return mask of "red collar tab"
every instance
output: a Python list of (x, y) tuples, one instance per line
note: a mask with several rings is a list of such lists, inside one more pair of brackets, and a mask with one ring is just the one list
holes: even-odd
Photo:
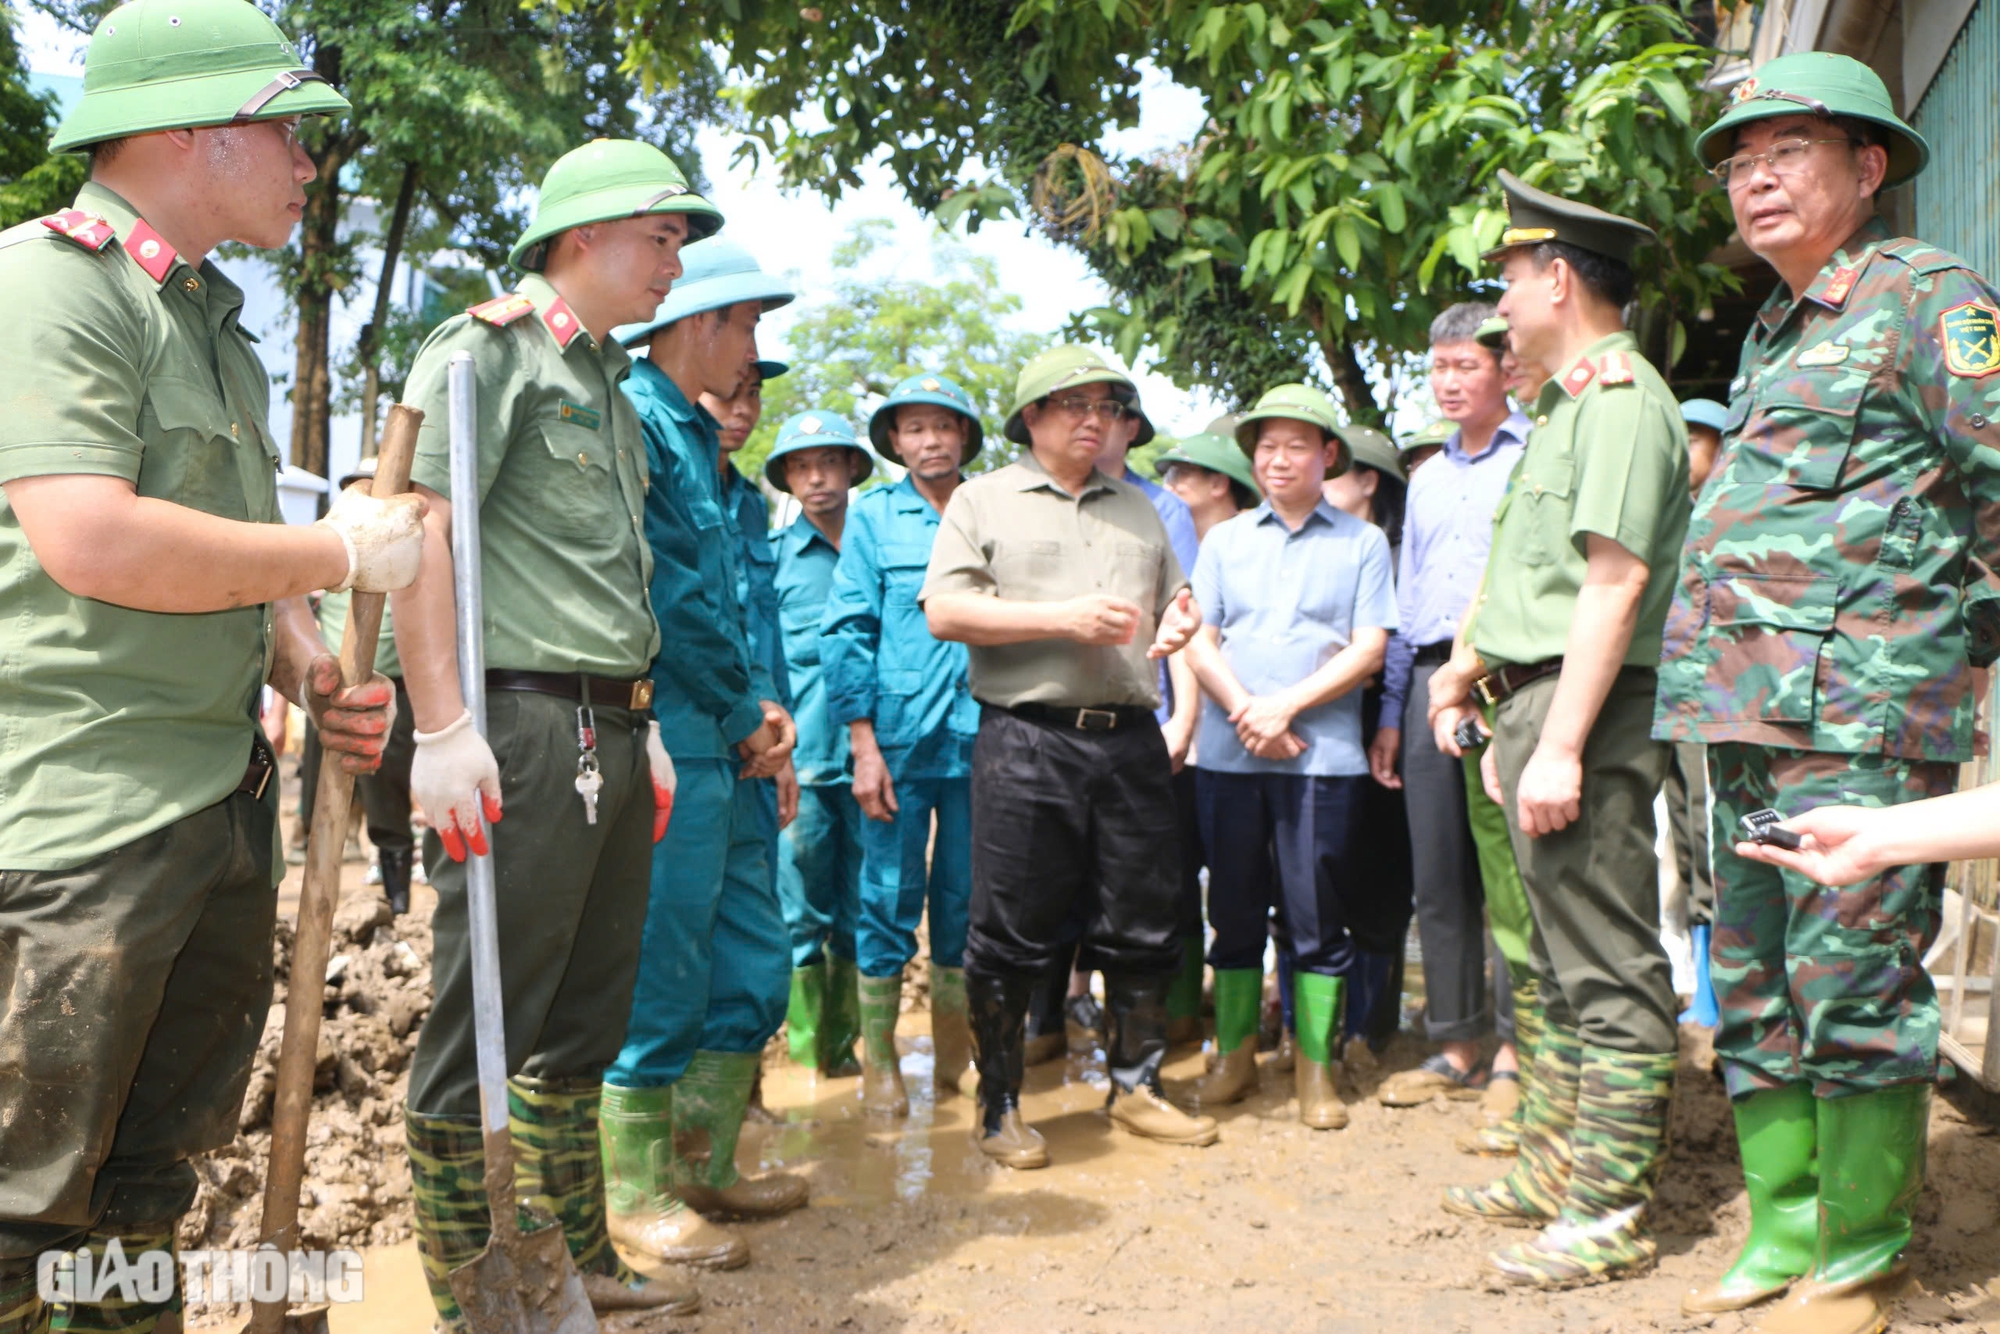
[(1596, 366), (1589, 358), (1585, 357), (1576, 362), (1562, 379), (1561, 383), (1564, 390), (1573, 398), (1578, 397), (1591, 384), (1598, 374)]
[(157, 283), (162, 282), (178, 258), (177, 252), (141, 218), (135, 221), (124, 239), (124, 246), (135, 262)]
[(516, 293), (498, 297), (471, 307), (468, 312), (473, 318), (497, 327), (503, 327), (531, 311), (533, 307), (532, 299), (523, 294)]
[(100, 216), (78, 209), (71, 209), (45, 217), (40, 220), (45, 227), (94, 252), (102, 250), (115, 235), (109, 223)]
[(1605, 354), (1600, 360), (1598, 370), (1598, 380), (1600, 384), (1608, 386), (1630, 384), (1634, 382), (1634, 375), (1629, 356), (1623, 352), (1613, 351)]
[(1854, 288), (1858, 275), (1858, 269), (1843, 267), (1829, 274), (1820, 290), (1815, 293), (1808, 293), (1828, 306), (1838, 309), (1842, 307)]
[(542, 313), (542, 320), (556, 340), (559, 347), (566, 350), (571, 341), (583, 330), (580, 322), (566, 302), (558, 296)]

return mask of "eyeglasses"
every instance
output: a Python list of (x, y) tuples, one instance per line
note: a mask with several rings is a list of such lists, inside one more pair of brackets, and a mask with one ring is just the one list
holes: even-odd
[(1072, 396), (1064, 398), (1047, 400), (1051, 406), (1073, 418), (1082, 418), (1093, 414), (1107, 423), (1117, 423), (1131, 411), (1126, 405), (1114, 399), (1092, 399), (1080, 396)]
[(1816, 139), (1787, 139), (1779, 141), (1765, 152), (1735, 155), (1725, 159), (1710, 170), (1715, 179), (1727, 189), (1737, 189), (1746, 186), (1752, 178), (1759, 163), (1767, 164), (1775, 175), (1787, 177), (1794, 176), (1802, 170), (1811, 146), (1817, 144), (1845, 144), (1855, 148), (1861, 145), (1851, 138), (1820, 138)]

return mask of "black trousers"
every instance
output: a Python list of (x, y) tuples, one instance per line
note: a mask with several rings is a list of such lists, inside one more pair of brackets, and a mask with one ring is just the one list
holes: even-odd
[(1210, 918), (1217, 932), (1208, 959), (1217, 969), (1261, 969), (1271, 908), (1278, 907), (1295, 965), (1309, 972), (1342, 977), (1353, 967), (1354, 948), (1347, 925), (1346, 897), (1358, 891), (1352, 856), (1362, 834), (1359, 817), (1366, 776), (1318, 777), (1299, 774), (1233, 773), (1205, 769), (1198, 772), (1198, 802), (1205, 844), (1211, 860)]
[(1402, 735), (1402, 777), (1414, 875), (1414, 901), (1425, 978), (1427, 1035), (1433, 1042), (1478, 1040), (1493, 1026), (1494, 1016), (1489, 1008), (1483, 886), (1469, 820), (1463, 761), (1438, 751), (1427, 720), (1428, 684), (1438, 665), (1422, 663), (1412, 673)]
[[(413, 852), (415, 843), (411, 828), (412, 801), (408, 779), (414, 755), (414, 714), (402, 678), (390, 678), (395, 688), (397, 711), (380, 767), (375, 773), (356, 778), (356, 794), (362, 806), (370, 842), (379, 850)], [(316, 728), (308, 721), (300, 769), (300, 827), (309, 829), (323, 751)]]
[(1179, 963), (1183, 860), (1170, 761), (1158, 725), (1150, 720), (1109, 731), (1086, 732), (1024, 719), (986, 705), (974, 749), (972, 783), (972, 886), (966, 968), (988, 974), (1045, 974), (1079, 938), (1091, 965), (1108, 973), (1167, 974)]

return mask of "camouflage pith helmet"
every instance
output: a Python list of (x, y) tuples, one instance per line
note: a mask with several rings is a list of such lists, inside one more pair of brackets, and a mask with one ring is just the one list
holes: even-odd
[(1407, 482), (1407, 473), (1395, 447), (1388, 437), (1372, 428), (1361, 426), (1345, 425), (1337, 428), (1337, 433), (1347, 447), (1353, 463), (1369, 467)]
[(796, 297), (786, 279), (765, 273), (747, 249), (729, 238), (713, 238), (686, 247), (682, 253), (683, 271), (650, 320), (613, 329), (613, 339), (628, 347), (648, 341), (655, 332), (687, 317), (756, 300), (765, 314), (790, 303)]
[(95, 29), (86, 54), (83, 95), (61, 122), (49, 146), (56, 153), (131, 135), (305, 115), (346, 113), (351, 104), (319, 74), (305, 67), (292, 43), (269, 17), (246, 0), (134, 0), (109, 12)]
[(684, 175), (666, 154), (653, 145), (633, 140), (597, 139), (566, 154), (552, 165), (542, 182), (533, 221), (509, 254), (509, 262), (523, 270), (538, 271), (546, 265), (547, 242), (562, 232), (593, 223), (655, 214), (684, 213), (690, 242), (711, 235), (721, 227), (722, 216), (714, 206), (692, 192)]
[(1214, 432), (1203, 432), (1180, 440), (1156, 456), (1153, 463), (1160, 472), (1172, 464), (1189, 465), (1223, 475), (1247, 491), (1248, 507), (1258, 502), (1262, 494), (1246, 455), (1230, 438)]
[(1140, 409), (1137, 386), (1127, 374), (1090, 348), (1074, 345), (1061, 345), (1037, 355), (1024, 366), (1017, 380), (1015, 403), (1003, 428), (1006, 438), (1018, 444), (1032, 443), (1021, 413), (1025, 407), (1060, 391), (1100, 382), (1111, 386), (1114, 397), (1140, 416), (1140, 429), (1132, 444), (1143, 445), (1154, 439), (1154, 428)]
[(1729, 108), (1697, 140), (1697, 152), (1711, 168), (1734, 151), (1736, 129), (1752, 121), (1790, 115), (1845, 116), (1876, 125), (1888, 141), (1888, 164), (1883, 189), (1913, 178), (1926, 167), (1930, 152), (1925, 139), (1896, 114), (1884, 82), (1871, 68), (1852, 57), (1825, 52), (1800, 52), (1772, 59), (1735, 87)]
[(792, 415), (780, 427), (775, 444), (765, 463), (765, 478), (779, 491), (791, 494), (782, 460), (788, 455), (810, 449), (825, 447), (844, 448), (851, 451), (860, 466), (849, 485), (857, 484), (873, 471), (873, 461), (862, 447), (848, 422), (839, 414), (817, 410), (809, 410)]
[(970, 394), (949, 377), (921, 373), (903, 379), (869, 418), (868, 429), (870, 440), (878, 454), (899, 464), (905, 463), (894, 445), (891, 433), (896, 419), (896, 409), (905, 405), (928, 404), (957, 412), (967, 423), (967, 444), (960, 461), (961, 468), (977, 455), (983, 447), (983, 428)]
[(1262, 420), (1282, 418), (1300, 421), (1319, 428), (1325, 438), (1340, 443), (1338, 462), (1326, 471), (1329, 478), (1344, 474), (1353, 463), (1352, 449), (1343, 435), (1338, 413), (1331, 399), (1323, 392), (1311, 386), (1300, 383), (1279, 386), (1266, 392), (1251, 411), (1242, 415), (1236, 428), (1236, 439), (1241, 451), (1254, 456), (1258, 435), (1257, 423)]

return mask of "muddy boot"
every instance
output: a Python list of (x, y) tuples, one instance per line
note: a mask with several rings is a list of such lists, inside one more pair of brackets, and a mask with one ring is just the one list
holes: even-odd
[(1505, 1248), (1487, 1258), (1487, 1267), (1512, 1283), (1544, 1289), (1571, 1288), (1628, 1277), (1652, 1268), (1658, 1247), (1644, 1224), (1661, 1169), (1677, 1056), (1675, 1052), (1633, 1054), (1592, 1046), (1583, 1048), (1578, 1105), (1572, 1137), (1572, 1168), (1568, 1192), (1557, 1220), (1528, 1242)]
[(1548, 1025), (1537, 1047), (1532, 1086), (1524, 1104), (1516, 1163), (1507, 1175), (1482, 1187), (1454, 1186), (1447, 1189), (1443, 1204), (1448, 1212), (1513, 1226), (1538, 1227), (1554, 1221), (1567, 1193), (1571, 1167), (1571, 1133), (1576, 1118), (1582, 1044), (1575, 1032)]
[(477, 1257), (489, 1239), (489, 1214), (483, 1186), (484, 1154), (479, 1118), (433, 1117), (404, 1108), (404, 1119), (412, 1178), (412, 1209), (421, 1265), (443, 1330), (454, 1334), (465, 1329), (463, 1313), (449, 1286), (449, 1272)]
[[(1037, 974), (1031, 989), (1032, 997), (1026, 1019), (1024, 1052), (1026, 1064), (1031, 1066), (1062, 1059), (1069, 1053), (1066, 1014), (1067, 991), (1069, 975), (1066, 961), (1052, 966), (1048, 974)], [(1064, 961), (1072, 956), (1064, 953)]]
[(384, 849), (378, 851), (378, 865), (382, 879), (382, 890), (393, 915), (402, 915), (409, 910), (411, 874), (413, 851), (409, 849), (394, 850)]
[(734, 1270), (750, 1260), (748, 1244), (731, 1230), (709, 1221), (688, 1207), (673, 1190), (674, 1164), (672, 1117), (673, 1087), (634, 1089), (608, 1084), (603, 1085), (600, 1127), (609, 1234), (615, 1242), (658, 1260), (709, 1268)]
[(815, 1069), (819, 1066), (822, 1018), (827, 995), (828, 967), (825, 960), (794, 966), (791, 973), (790, 997), (786, 1017), (787, 1048), (790, 1059), (796, 1064)]
[(1513, 988), (1513, 1007), (1515, 1019), (1515, 1044), (1518, 1067), (1515, 1083), (1518, 1097), (1513, 1113), (1498, 1123), (1478, 1126), (1457, 1138), (1454, 1146), (1461, 1152), (1493, 1157), (1514, 1157), (1518, 1149), (1520, 1125), (1534, 1082), (1534, 1058), (1545, 1024), (1537, 982), (1530, 980)]
[(1110, 1120), (1130, 1133), (1170, 1144), (1204, 1147), (1216, 1143), (1220, 1134), (1214, 1117), (1191, 1116), (1172, 1105), (1164, 1096), (1159, 1072), (1166, 1048), (1165, 996), (1172, 975), (1106, 973), (1107, 1064), (1112, 1086), (1108, 1101)]
[(554, 1081), (518, 1076), (508, 1082), (510, 1134), (515, 1149), (517, 1189), (522, 1204), (547, 1211), (558, 1220), (594, 1310), (601, 1314), (615, 1310), (652, 1309), (668, 1314), (688, 1314), (700, 1308), (700, 1296), (691, 1284), (682, 1279), (648, 1279), (630, 1268), (616, 1255), (607, 1230), (602, 1148), (599, 1129), (600, 1081), (593, 1079)]
[(1923, 1184), (1931, 1086), (1913, 1084), (1815, 1101), (1819, 1177), (1815, 1258), (1811, 1272), (1753, 1328), (1752, 1334), (1874, 1334), (1886, 1327), (1889, 1304), (1907, 1281), (1906, 1251), (1912, 1236), (1912, 1211)]
[(1274, 1073), (1291, 1073), (1295, 1070), (1297, 1057), (1297, 1042), (1296, 1035), (1289, 1027), (1281, 1030), (1269, 1064), (1270, 1070)]
[(884, 978), (858, 976), (859, 1010), (863, 1039), (862, 1097), (863, 1111), (870, 1115), (893, 1118), (907, 1117), (909, 1106), (895, 1045), (895, 1031), (900, 1011), (902, 980), (900, 974)]
[(970, 1096), (976, 1088), (977, 1074), (972, 1065), (972, 1049), (965, 975), (963, 969), (940, 966), (933, 961), (930, 971), (930, 996), (934, 1061), (934, 1097), (941, 1098), (952, 1092)]
[[(70, 1248), (73, 1252), (89, 1251), (96, 1283), (104, 1290), (98, 1300), (52, 1301), (45, 1306), (46, 1330), (63, 1334), (180, 1334), (183, 1318), (183, 1294), (180, 1286), (175, 1224), (169, 1222), (153, 1228), (102, 1226), (93, 1228), (81, 1242)], [(122, 1296), (120, 1283), (103, 1284), (106, 1277), (131, 1269), (136, 1275), (146, 1272), (138, 1266), (157, 1267), (157, 1262), (143, 1260), (150, 1253), (161, 1253), (171, 1258), (167, 1271), (173, 1289), (165, 1301), (149, 1301), (129, 1286), (122, 1289), (133, 1296)], [(31, 1276), (30, 1296), (34, 1295)]]
[(1017, 1104), (1025, 1070), (1025, 1018), (1037, 980), (1031, 976), (986, 974), (969, 971), (964, 974), (978, 1072), (977, 1093), (979, 1116), (972, 1135), (980, 1152), (1002, 1165), (1022, 1170), (1047, 1167), (1049, 1159), (1043, 1136), (1025, 1124)]
[(1199, 1091), (1199, 1105), (1205, 1108), (1233, 1104), (1254, 1092), (1259, 1082), (1256, 1062), (1257, 1030), (1262, 991), (1262, 969), (1216, 969), (1215, 974), (1216, 1059), (1214, 1067), (1202, 1081)]
[(723, 1217), (753, 1219), (774, 1217), (805, 1205), (809, 1192), (805, 1179), (778, 1171), (745, 1178), (736, 1168), (735, 1153), (750, 1093), (760, 1066), (760, 1054), (697, 1051), (674, 1089), (673, 1116), (677, 1194), (699, 1213)]
[(28, 1259), (16, 1261), (0, 1261), (0, 1334), (43, 1334), (47, 1327), (47, 1311), (39, 1296), (35, 1260)]
[(1294, 974), (1295, 1008), (1298, 1042), (1295, 1070), (1295, 1089), (1301, 1123), (1313, 1129), (1345, 1129), (1350, 1116), (1337, 1091), (1333, 1047), (1339, 1028), (1343, 979), (1301, 970)]
[(763, 1072), (761, 1057), (752, 1081), (744, 1115), (745, 1123), (763, 1125), (783, 1125), (783, 1118), (769, 1109), (764, 1103), (763, 1088)]
[(1732, 1103), (1750, 1209), (1749, 1229), (1737, 1259), (1720, 1278), (1690, 1290), (1682, 1297), (1681, 1310), (1689, 1315), (1738, 1310), (1780, 1295), (1813, 1268), (1818, 1226), (1818, 1179), (1816, 1155), (1815, 1101), (1809, 1084), (1799, 1083), (1752, 1093)]
[[(1200, 1043), (1202, 1036), (1201, 1009), (1204, 971), (1203, 944), (1199, 931), (1193, 937), (1183, 942), (1182, 963), (1169, 989), (1166, 1002), (1168, 1017), (1167, 1037), (1170, 1047)], [(1250, 1031), (1255, 1035), (1254, 1020)]]
[(854, 1052), (855, 1044), (862, 1038), (859, 1011), (859, 977), (856, 961), (828, 952), (826, 995), (821, 1021), (818, 1062), (819, 1073), (831, 1078), (851, 1078), (861, 1074), (862, 1067)]

